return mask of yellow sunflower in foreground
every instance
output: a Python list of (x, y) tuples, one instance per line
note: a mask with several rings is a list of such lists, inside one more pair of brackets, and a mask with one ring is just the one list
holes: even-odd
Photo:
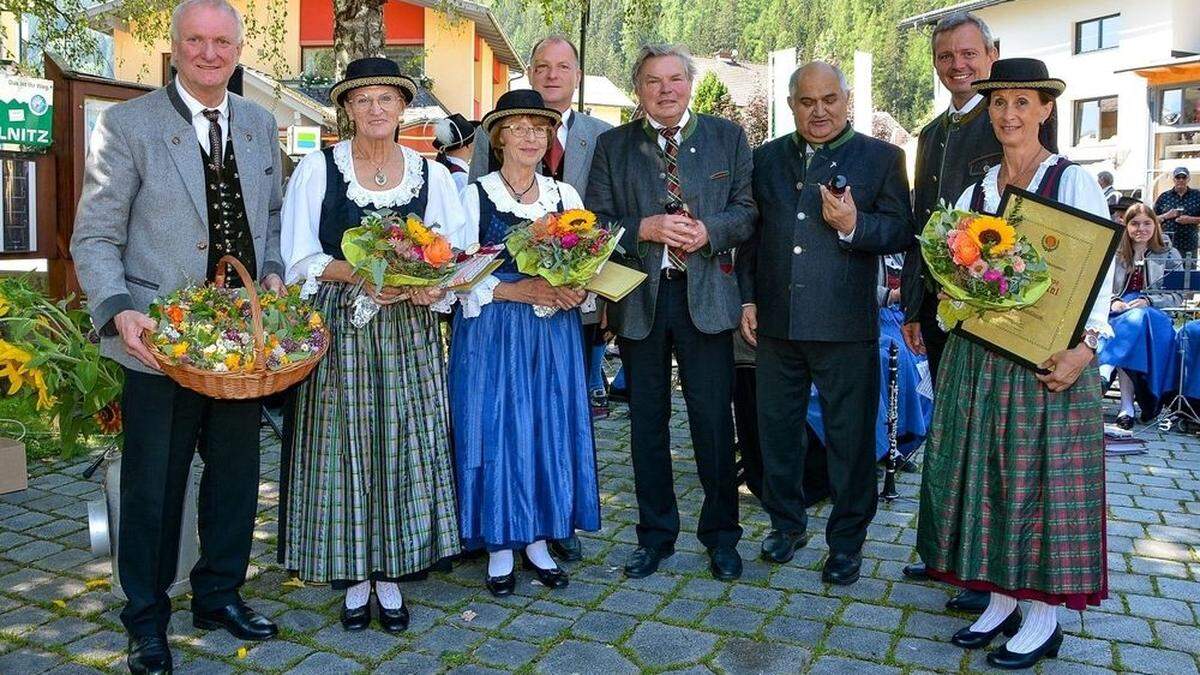
[(595, 214), (587, 210), (581, 209), (572, 209), (564, 212), (559, 218), (564, 228), (570, 231), (579, 232), (586, 231), (594, 228), (596, 220)]
[(990, 216), (980, 216), (973, 219), (967, 229), (967, 233), (978, 245), (980, 249), (991, 254), (1001, 254), (1010, 250), (1016, 244), (1016, 236), (1015, 229), (1002, 218)]

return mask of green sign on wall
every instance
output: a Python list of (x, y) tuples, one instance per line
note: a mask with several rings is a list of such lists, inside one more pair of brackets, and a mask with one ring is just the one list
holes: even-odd
[(48, 80), (5, 74), (0, 74), (0, 145), (3, 149), (42, 152), (48, 149), (52, 143), (53, 97), (53, 84)]

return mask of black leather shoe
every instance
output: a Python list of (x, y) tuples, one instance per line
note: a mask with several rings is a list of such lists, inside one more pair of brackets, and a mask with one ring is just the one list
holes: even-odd
[(741, 577), (743, 565), (740, 555), (733, 546), (711, 548), (708, 552), (710, 560), (709, 568), (713, 578), (719, 581), (733, 581)]
[(1063, 639), (1063, 634), (1061, 626), (1057, 626), (1051, 636), (1041, 646), (1026, 654), (1016, 654), (1007, 650), (1007, 645), (988, 653), (986, 662), (997, 668), (1012, 670), (1031, 668), (1044, 657), (1057, 658)]
[(577, 562), (583, 559), (581, 543), (577, 536), (573, 535), (566, 538), (558, 540), (550, 540), (549, 545), (549, 549), (552, 555), (558, 560), (562, 562)]
[(1015, 635), (1020, 628), (1022, 617), (1018, 606), (1001, 624), (989, 631), (981, 632), (972, 631), (969, 626), (958, 631), (951, 638), (952, 644), (965, 649), (978, 649), (987, 647), (1000, 632), (1009, 637)]
[(839, 585), (850, 585), (859, 580), (861, 564), (861, 552), (848, 553), (840, 552), (831, 552), (824, 565), (822, 573), (822, 582)]
[(410, 615), (408, 609), (402, 600), (400, 608), (396, 609), (389, 609), (380, 605), (379, 612), (379, 624), (386, 631), (390, 633), (398, 633), (403, 632), (409, 627)]
[(273, 622), (258, 614), (242, 602), (238, 601), (219, 609), (205, 612), (193, 611), (193, 626), (198, 629), (212, 630), (223, 628), (236, 638), (243, 640), (265, 640), (275, 637), (279, 630)]
[(766, 561), (781, 564), (789, 562), (794, 556), (795, 552), (799, 549), (805, 547), (808, 542), (808, 535), (804, 532), (793, 530), (788, 531), (772, 530), (763, 541), (761, 547), (761, 558)]
[(368, 596), (368, 602), (362, 606), (354, 608), (347, 608), (344, 603), (341, 609), (341, 623), (345, 631), (357, 631), (362, 630), (368, 627), (371, 621), (370, 600)]
[(549, 569), (544, 569), (534, 564), (524, 552), (522, 552), (522, 559), (525, 569), (534, 571), (538, 580), (542, 585), (552, 589), (564, 587), (568, 585), (569, 581), (569, 577), (561, 568), (556, 567)]
[(127, 666), (133, 675), (166, 675), (172, 673), (173, 669), (172, 657), (164, 634), (139, 637), (130, 637), (128, 644)]
[(654, 549), (639, 546), (629, 556), (624, 567), (624, 575), (629, 578), (643, 578), (655, 573), (658, 569), (661, 561), (673, 555), (673, 549), (664, 550)]
[(1133, 416), (1125, 414), (1120, 414), (1116, 420), (1116, 426), (1123, 430), (1132, 430), (1135, 422)]
[(504, 597), (512, 595), (515, 590), (515, 573), (511, 571), (507, 574), (499, 577), (494, 577), (488, 576), (485, 583), (488, 590), (495, 597)]
[(922, 581), (930, 579), (926, 566), (922, 561), (904, 566), (902, 573), (904, 577), (914, 580)]
[(964, 589), (952, 598), (946, 602), (945, 608), (970, 613), (982, 613), (986, 608), (990, 601), (990, 594), (986, 592), (969, 590)]

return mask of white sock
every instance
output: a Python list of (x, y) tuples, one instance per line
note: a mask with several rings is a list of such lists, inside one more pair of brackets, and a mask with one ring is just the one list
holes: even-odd
[(1033, 601), (1021, 627), (1018, 633), (1006, 643), (1006, 647), (1009, 652), (1020, 654), (1029, 653), (1044, 644), (1053, 634), (1057, 625), (1056, 607), (1039, 601)]
[(345, 606), (350, 609), (355, 609), (366, 605), (369, 600), (371, 588), (371, 581), (364, 581), (346, 589)]
[(513, 568), (513, 556), (511, 550), (502, 550), (489, 553), (488, 572), (488, 577), (502, 577), (512, 572)]
[(393, 610), (399, 610), (403, 605), (402, 595), (397, 584), (393, 582), (384, 582), (382, 581), (375, 584), (376, 593), (380, 606), (386, 609)]
[(534, 565), (544, 570), (549, 570), (556, 569), (558, 566), (548, 551), (547, 545), (545, 540), (540, 540), (532, 543), (525, 548), (526, 554)]
[(981, 633), (993, 630), (1009, 617), (1017, 605), (1016, 599), (999, 593), (991, 592), (989, 604), (981, 616), (971, 625), (970, 630), (974, 632)]
[(1133, 416), (1135, 411), (1134, 406), (1134, 384), (1132, 379), (1122, 368), (1116, 371), (1119, 384), (1120, 404), (1120, 409), (1119, 414)]

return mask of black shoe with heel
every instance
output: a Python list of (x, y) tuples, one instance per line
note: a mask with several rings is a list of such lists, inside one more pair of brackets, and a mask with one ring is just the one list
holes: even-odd
[(947, 601), (945, 605), (947, 609), (955, 610), (970, 613), (982, 613), (986, 608), (990, 601), (990, 593), (987, 592), (964, 589)]
[(991, 630), (982, 632), (976, 632), (967, 627), (956, 632), (951, 639), (952, 644), (965, 649), (978, 649), (986, 647), (993, 641), (996, 636), (1002, 633), (1008, 637), (1015, 635), (1020, 628), (1022, 619), (1019, 607), (1017, 607), (997, 626)]
[(533, 563), (526, 553), (523, 550), (521, 554), (523, 565), (525, 569), (534, 571), (539, 582), (548, 588), (556, 589), (568, 585), (569, 581), (568, 575), (560, 568), (556, 566), (554, 568), (546, 569), (540, 567)]
[(512, 595), (515, 590), (515, 573), (511, 570), (508, 574), (498, 577), (487, 576), (485, 582), (487, 588), (494, 597), (506, 597)]
[(389, 609), (380, 604), (379, 611), (379, 622), (381, 627), (386, 631), (393, 634), (403, 632), (408, 628), (410, 619), (409, 611), (404, 603), (402, 599), (399, 609)]
[(994, 667), (1009, 670), (1015, 670), (1031, 668), (1044, 657), (1057, 658), (1063, 639), (1063, 634), (1061, 626), (1057, 626), (1051, 636), (1040, 646), (1028, 653), (1024, 654), (1014, 653), (1007, 650), (1007, 645), (988, 653), (986, 661)]
[(350, 608), (343, 603), (340, 618), (343, 629), (347, 631), (359, 631), (363, 630), (369, 626), (371, 619), (370, 599), (368, 595), (368, 601), (363, 605), (358, 607)]

